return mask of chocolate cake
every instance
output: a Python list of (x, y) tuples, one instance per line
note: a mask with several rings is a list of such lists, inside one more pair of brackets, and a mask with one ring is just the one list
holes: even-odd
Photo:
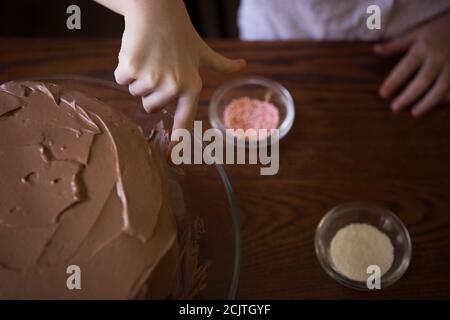
[[(179, 255), (176, 227), (170, 205), (167, 180), (159, 157), (146, 140), (138, 127), (122, 114), (101, 101), (67, 89), (63, 86), (36, 82), (9, 82), (0, 88), (0, 299), (113, 299), (168, 298), (176, 286)], [(79, 266), (81, 289), (68, 287), (69, 266)]]

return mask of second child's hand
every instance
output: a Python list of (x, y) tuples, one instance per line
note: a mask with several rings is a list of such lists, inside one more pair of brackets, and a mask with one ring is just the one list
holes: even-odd
[[(374, 48), (375, 52), (381, 55), (386, 56), (407, 52), (382, 85), (380, 89), (380, 95), (385, 98), (396, 96), (391, 103), (392, 111), (401, 111), (410, 106), (413, 117), (419, 117), (430, 111), (449, 96), (450, 86), (450, 11), (405, 35), (384, 44), (377, 44)], [(401, 92), (400, 89), (408, 80), (409, 82)], [(416, 72), (418, 73), (409, 81), (409, 80)]]

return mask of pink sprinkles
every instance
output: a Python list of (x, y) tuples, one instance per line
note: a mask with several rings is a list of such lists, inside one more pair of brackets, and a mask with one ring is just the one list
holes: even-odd
[(227, 128), (234, 129), (241, 129), (245, 130), (250, 129), (266, 129), (270, 131), (278, 128), (279, 122), (279, 109), (271, 103), (247, 97), (243, 97), (231, 101), (227, 106), (224, 112), (224, 122)]

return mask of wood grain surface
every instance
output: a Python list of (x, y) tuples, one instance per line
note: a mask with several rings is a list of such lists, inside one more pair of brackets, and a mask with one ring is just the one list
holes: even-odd
[[(287, 87), (295, 99), (296, 117), (293, 128), (280, 144), (280, 171), (276, 176), (261, 177), (257, 167), (246, 165), (227, 166), (227, 171), (238, 199), (242, 228), (242, 263), (238, 298), (287, 298), (300, 299), (323, 298), (450, 298), (450, 110), (447, 104), (422, 119), (414, 119), (407, 113), (393, 114), (389, 109), (389, 102), (378, 98), (377, 88), (397, 60), (376, 58), (368, 43), (351, 43), (275, 42), (248, 43), (221, 41), (211, 41), (213, 47), (230, 57), (245, 57), (250, 64), (243, 74), (264, 76), (280, 82)], [(319, 221), (328, 210), (341, 203), (356, 200), (371, 201), (391, 208), (406, 225), (412, 238), (413, 248), (411, 265), (404, 276), (393, 286), (377, 292), (361, 292), (349, 289), (337, 283), (322, 270), (314, 253), (314, 232)], [(1, 39), (0, 44), (0, 82), (13, 79), (60, 74), (79, 74), (111, 80), (119, 47), (119, 40), (33, 39)], [(204, 88), (200, 99), (199, 118), (207, 121), (207, 105), (214, 90), (221, 84), (238, 75), (225, 75), (203, 70)]]

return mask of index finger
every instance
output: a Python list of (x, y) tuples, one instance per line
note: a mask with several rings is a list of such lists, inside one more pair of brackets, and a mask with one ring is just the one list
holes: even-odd
[(191, 129), (197, 112), (198, 94), (197, 92), (189, 92), (179, 97), (174, 117), (174, 121), (172, 130), (171, 137), (167, 150), (166, 156), (169, 163), (173, 163), (171, 157), (173, 148), (177, 143), (176, 137), (182, 136), (184, 135), (176, 132), (184, 129), (189, 130)]
[(197, 92), (191, 92), (183, 94), (179, 97), (174, 117), (174, 121), (172, 133), (179, 129), (185, 129), (189, 130), (191, 129), (197, 112), (198, 94)]

